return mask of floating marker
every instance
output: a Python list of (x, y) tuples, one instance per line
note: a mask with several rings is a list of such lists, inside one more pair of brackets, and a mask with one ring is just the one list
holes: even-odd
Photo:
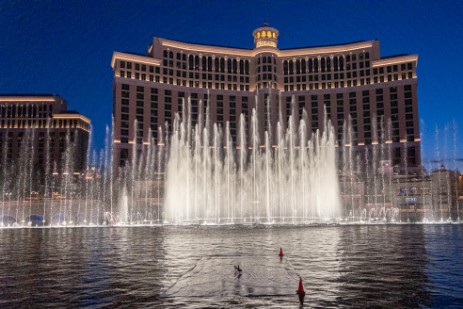
[(302, 278), (300, 278), (298, 289), (297, 288), (296, 294), (297, 294), (301, 305), (303, 305), (304, 301), (305, 293), (302, 281)]
[(305, 293), (302, 281), (302, 278), (300, 278), (299, 285), (297, 291), (298, 294)]

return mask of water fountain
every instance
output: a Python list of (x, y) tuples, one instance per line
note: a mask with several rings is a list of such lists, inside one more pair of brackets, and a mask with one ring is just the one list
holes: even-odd
[[(72, 149), (76, 142), (66, 138), (66, 151), (63, 155), (64, 171), (58, 171), (56, 165), (48, 160), (43, 175), (35, 175), (32, 160), (35, 149), (30, 145), (35, 133), (33, 128), (22, 142), (22, 151), (15, 165), (8, 164), (5, 149), (1, 149), (0, 199), (0, 225), (4, 227), (31, 226), (84, 226), (178, 224), (226, 225), (231, 224), (266, 224), (273, 225), (325, 223), (367, 223), (413, 221), (444, 222), (459, 220), (459, 209), (450, 198), (458, 184), (454, 175), (445, 171), (421, 177), (421, 183), (409, 177), (393, 179), (387, 176), (386, 170), (393, 171), (389, 158), (391, 149), (388, 143), (391, 127), (390, 121), (373, 117), (373, 139), (380, 142), (365, 148), (365, 157), (359, 157), (355, 144), (355, 138), (349, 118), (344, 125), (342, 144), (336, 141), (330, 121), (326, 118), (321, 131), (309, 132), (310, 125), (304, 111), (300, 120), (290, 117), (279, 122), (273, 137), (269, 132), (259, 132), (258, 111), (254, 110), (248, 120), (241, 114), (237, 141), (232, 140), (229, 124), (222, 127), (211, 122), (208, 111), (194, 126), (189, 114), (191, 105), (189, 98), (183, 105), (185, 118), (176, 117), (171, 132), (160, 133), (160, 137), (133, 149), (131, 164), (118, 170), (113, 163), (112, 135), (110, 129), (106, 131), (106, 147), (100, 152), (88, 152), (86, 173), (74, 175)], [(402, 208), (410, 205), (415, 208), (406, 212), (407, 218), (402, 218)], [(422, 204), (423, 214), (417, 212), (418, 204)], [(440, 149), (436, 148), (437, 158), (441, 157)], [(450, 147), (446, 144), (446, 156)], [(456, 142), (456, 127), (453, 138)]]
[(339, 189), (336, 171), (335, 140), (332, 128), (328, 121), (322, 132), (317, 131), (311, 139), (307, 139), (306, 123), (302, 118), (297, 126), (295, 120), (290, 117), (288, 126), (285, 130), (278, 123), (278, 134), (275, 145), (271, 145), (269, 133), (265, 131), (265, 142), (260, 143), (257, 131), (257, 117), (254, 109), (251, 119), (252, 136), (245, 136), (245, 121), (243, 115), (240, 120), (240, 144), (236, 149), (231, 140), (229, 128), (222, 129), (216, 125), (202, 128), (198, 125), (189, 132), (189, 120), (176, 119), (172, 136), (167, 171), (167, 187), (164, 217), (166, 223), (185, 224), (305, 224), (315, 222), (333, 222), (340, 217)]

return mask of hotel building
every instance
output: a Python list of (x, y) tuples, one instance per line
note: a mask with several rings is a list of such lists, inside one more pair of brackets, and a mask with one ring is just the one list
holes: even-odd
[(20, 161), (26, 161), (19, 164), (31, 164), (34, 171), (44, 172), (47, 165), (50, 173), (60, 173), (64, 171), (65, 157), (66, 151), (69, 155), (68, 162), (73, 162), (72, 173), (80, 174), (86, 169), (86, 156), (89, 143), (89, 138), (91, 126), (89, 119), (74, 111), (67, 111), (67, 101), (58, 96), (45, 94), (47, 95), (0, 95), (0, 164), (9, 164)]
[[(297, 119), (302, 117), (305, 109), (309, 137), (316, 129), (323, 129), (325, 119), (330, 118), (337, 138), (340, 153), (351, 146), (361, 157), (377, 145), (385, 145), (389, 155), (381, 158), (403, 171), (416, 172), (420, 171), (420, 138), (417, 95), (417, 55), (404, 55), (381, 58), (379, 40), (365, 41), (328, 46), (286, 49), (278, 49), (279, 31), (265, 24), (251, 33), (255, 43), (252, 49), (231, 48), (187, 43), (155, 37), (146, 55), (114, 52), (111, 64), (114, 73), (113, 100), (115, 162), (121, 166), (131, 159), (134, 147), (141, 149), (143, 144), (149, 143), (150, 135), (161, 143), (160, 130), (168, 130), (176, 114), (185, 111), (183, 104), (190, 98), (192, 122), (196, 124), (208, 106), (211, 121), (224, 127), (228, 121), (233, 142), (239, 146), (239, 120), (242, 113), (249, 127), (252, 110), (256, 108), (261, 138), (265, 130), (270, 130), (271, 136), (276, 137), (276, 123), (288, 121), (290, 114)], [(348, 126), (353, 130), (352, 139), (345, 139)]]

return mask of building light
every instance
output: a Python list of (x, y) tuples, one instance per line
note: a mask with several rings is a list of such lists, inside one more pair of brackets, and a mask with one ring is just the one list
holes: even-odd
[(260, 41), (256, 43), (256, 48), (263, 47), (272, 47), (276, 48), (277, 46), (275, 42), (269, 41)]

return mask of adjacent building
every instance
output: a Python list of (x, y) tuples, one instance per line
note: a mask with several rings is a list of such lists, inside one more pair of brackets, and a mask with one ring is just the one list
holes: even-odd
[(47, 168), (49, 173), (60, 174), (66, 171), (78, 174), (83, 173), (86, 167), (86, 161), (91, 125), (90, 120), (77, 112), (68, 110), (66, 100), (56, 95), (42, 94), (38, 95), (0, 95), (0, 164), (10, 166), (15, 163), (30, 166), (34, 172), (45, 173)]
[[(249, 127), (252, 110), (256, 109), (259, 122), (259, 136), (268, 129), (275, 144), (277, 122), (287, 122), (290, 116), (307, 119), (308, 137), (318, 129), (323, 130), (326, 119), (330, 119), (337, 137), (340, 155), (352, 146), (361, 159), (379, 153), (381, 161), (403, 173), (419, 173), (421, 164), (417, 88), (417, 55), (404, 55), (381, 58), (379, 40), (364, 41), (330, 46), (284, 49), (278, 47), (279, 31), (265, 24), (252, 32), (254, 43), (253, 48), (247, 49), (194, 44), (155, 37), (146, 55), (114, 52), (111, 64), (114, 73), (113, 94), (114, 139), (115, 161), (119, 166), (124, 166), (134, 153), (133, 147), (140, 149), (153, 138), (158, 143), (162, 143), (162, 133), (169, 130), (176, 113), (189, 113), (194, 126), (208, 110), (210, 114), (210, 119), (224, 128), (228, 122), (234, 145), (239, 146), (240, 115), (243, 114)], [(184, 108), (189, 97), (191, 107)]]

